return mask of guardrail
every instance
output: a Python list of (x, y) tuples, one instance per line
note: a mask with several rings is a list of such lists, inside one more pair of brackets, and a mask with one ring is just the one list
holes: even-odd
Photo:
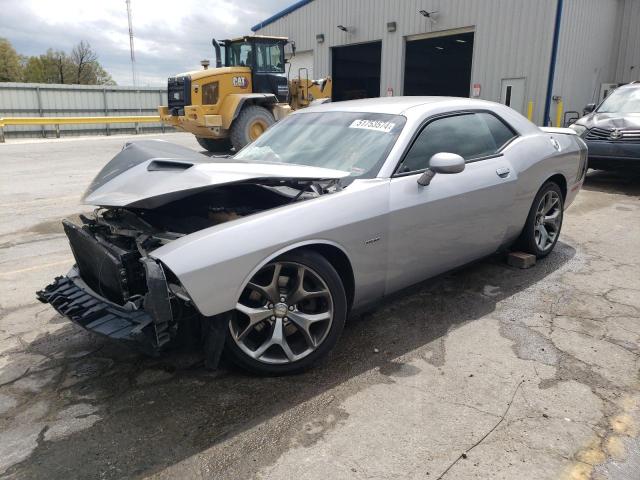
[[(11, 125), (54, 125), (56, 129), (56, 138), (60, 138), (60, 125), (83, 124), (103, 124), (128, 123), (135, 123), (136, 134), (139, 133), (139, 123), (160, 123), (160, 116), (118, 116), (110, 117), (102, 116), (100, 117), (10, 117), (0, 118), (0, 143), (5, 143), (4, 127)], [(164, 124), (161, 129), (164, 133)]]

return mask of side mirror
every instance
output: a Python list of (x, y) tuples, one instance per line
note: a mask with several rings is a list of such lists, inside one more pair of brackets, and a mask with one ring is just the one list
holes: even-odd
[(595, 109), (597, 105), (594, 103), (590, 103), (586, 105), (583, 110), (583, 114), (586, 115), (593, 112)]
[(420, 186), (428, 186), (436, 173), (444, 174), (453, 174), (462, 172), (465, 168), (465, 161), (463, 157), (456, 154), (445, 152), (440, 152), (432, 156), (429, 162), (429, 168), (421, 175), (417, 181)]

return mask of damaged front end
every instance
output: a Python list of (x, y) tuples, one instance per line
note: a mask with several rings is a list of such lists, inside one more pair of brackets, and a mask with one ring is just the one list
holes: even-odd
[(156, 354), (175, 335), (176, 313), (182, 316), (195, 314), (193, 308), (170, 290), (179, 290), (179, 286), (171, 286), (172, 275), (157, 261), (145, 255), (145, 246), (161, 240), (132, 230), (127, 234), (114, 234), (104, 222), (103, 216), (99, 220), (82, 217), (83, 225), (79, 226), (67, 221), (63, 221), (64, 230), (69, 240), (76, 263), (66, 276), (57, 277), (52, 284), (37, 292), (37, 296), (40, 301), (51, 304), (58, 312), (89, 331), (126, 341), (134, 342), (147, 353)]
[(284, 177), (280, 168), (273, 165), (252, 166), (236, 163), (231, 159), (199, 159), (197, 153), (163, 143), (142, 142), (128, 145), (100, 173), (88, 191), (85, 202), (102, 206), (89, 216), (80, 215), (81, 225), (64, 220), (63, 225), (75, 259), (75, 264), (71, 270), (37, 293), (37, 299), (53, 306), (58, 312), (89, 331), (133, 343), (149, 354), (157, 354), (181, 333), (189, 332), (191, 344), (195, 332), (208, 355), (204, 361), (210, 366), (216, 363), (226, 334), (225, 322), (213, 322), (202, 316), (175, 274), (153, 256), (153, 251), (168, 243), (202, 230), (268, 210), (315, 198), (340, 189), (338, 181), (345, 173), (294, 166)]

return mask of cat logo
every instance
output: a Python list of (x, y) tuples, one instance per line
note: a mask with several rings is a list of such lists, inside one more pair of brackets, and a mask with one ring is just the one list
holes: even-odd
[(232, 84), (234, 87), (247, 88), (249, 83), (247, 78), (243, 76), (234, 76), (232, 80)]

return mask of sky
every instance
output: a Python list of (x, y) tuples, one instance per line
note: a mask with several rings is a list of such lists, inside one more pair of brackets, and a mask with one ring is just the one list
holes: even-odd
[[(290, 0), (131, 0), (138, 85), (161, 86), (166, 84), (167, 77), (182, 72), (201, 69), (200, 59), (214, 59), (211, 38), (223, 39), (251, 33), (251, 27), (295, 2)], [(69, 52), (81, 40), (88, 41), (98, 56), (98, 60), (119, 85), (132, 85), (126, 5), (125, 0), (0, 0), (0, 37), (7, 38), (21, 55), (38, 55), (50, 48)]]

